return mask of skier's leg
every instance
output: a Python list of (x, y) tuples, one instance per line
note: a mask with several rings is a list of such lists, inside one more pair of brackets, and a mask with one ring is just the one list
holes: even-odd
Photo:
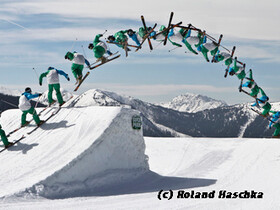
[(27, 123), (26, 118), (26, 116), (28, 112), (27, 111), (23, 111), (21, 118), (21, 125), (23, 126)]
[(9, 143), (6, 135), (4, 131), (5, 130), (0, 129), (0, 133), (1, 139), (4, 145), (7, 146)]
[(185, 46), (189, 49), (188, 50), (197, 55), (198, 53), (194, 50), (192, 48), (190, 44), (186, 41), (184, 42)]
[(215, 49), (210, 52), (213, 57), (218, 51), (218, 47), (215, 48)]
[(59, 84), (54, 84), (53, 86), (56, 92), (56, 96), (59, 103), (61, 106), (64, 102), (60, 91), (60, 84), (58, 83)]
[(33, 115), (33, 118), (37, 125), (40, 124), (41, 121), (40, 120), (38, 115), (37, 114), (36, 110), (32, 107), (27, 111), (27, 112)]
[(201, 51), (203, 55), (207, 62), (209, 62), (208, 55), (207, 56), (208, 51), (203, 45), (201, 48)]
[(273, 134), (273, 136), (279, 136), (280, 134), (280, 124), (278, 123), (276, 123), (273, 127), (277, 128), (276, 129)]
[(53, 91), (53, 84), (49, 84), (48, 87), (49, 91), (48, 89), (48, 100), (50, 106), (54, 101), (52, 97)]

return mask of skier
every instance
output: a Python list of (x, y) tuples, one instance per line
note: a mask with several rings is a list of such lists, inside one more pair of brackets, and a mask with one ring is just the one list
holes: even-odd
[(276, 128), (276, 129), (273, 134), (273, 137), (278, 138), (280, 137), (280, 112), (278, 111), (279, 112), (274, 111), (270, 111), (272, 114), (273, 112), (272, 118), (269, 125), (269, 129), (271, 129), (272, 124), (275, 124), (272, 126)]
[[(113, 35), (108, 36), (108, 38), (107, 38), (109, 42), (110, 43), (114, 43), (119, 47), (125, 49), (126, 44), (127, 46), (128, 37), (126, 36), (127, 30), (122, 30), (118, 32)], [(126, 47), (126, 50), (129, 51), (130, 51), (130, 49)]]
[(78, 53), (75, 51), (72, 53), (68, 51), (65, 56), (65, 59), (67, 59), (71, 61), (73, 61), (71, 68), (73, 74), (76, 80), (76, 84), (77, 83), (81, 81), (83, 76), (82, 73), (84, 66), (85, 63), (89, 68), (90, 66), (90, 64), (87, 59), (85, 59), (83, 55)]
[(263, 88), (259, 88), (262, 95), (260, 98), (256, 98), (256, 102), (250, 106), (254, 106), (261, 107), (263, 108), (262, 116), (266, 117), (269, 116), (269, 112), (271, 108), (271, 104), (267, 101), (269, 101), (269, 98), (262, 89)]
[(64, 104), (66, 102), (64, 102), (60, 91), (59, 74), (64, 76), (69, 82), (70, 80), (69, 75), (64, 72), (65, 71), (55, 69), (54, 67), (49, 67), (47, 72), (41, 74), (39, 79), (39, 83), (41, 87), (42, 85), (42, 81), (44, 77), (47, 77), (48, 89), (48, 98), (49, 106), (53, 104), (55, 102), (52, 97), (53, 89), (55, 89), (57, 98), (58, 101), (60, 106)]
[(165, 26), (163, 24), (160, 28), (158, 33), (155, 32), (157, 31), (153, 31), (150, 35), (152, 39), (153, 38), (155, 41), (162, 42), (163, 42), (165, 38), (165, 36), (168, 36), (168, 33)]
[(218, 47), (217, 43), (216, 43), (212, 41), (211, 43), (207, 43), (207, 36), (205, 35), (203, 39), (203, 40), (202, 44), (198, 47), (197, 48), (198, 51), (202, 53), (207, 62), (209, 62), (209, 59), (207, 54), (210, 50), (211, 55), (213, 56), (217, 53), (218, 49)]
[(23, 92), (19, 99), (19, 106), (18, 104), (19, 109), (23, 112), (21, 118), (21, 126), (23, 127), (27, 125), (28, 124), (26, 120), (26, 116), (28, 113), (33, 115), (33, 118), (36, 123), (38, 126), (44, 122), (40, 120), (38, 115), (37, 115), (36, 111), (31, 105), (30, 100), (34, 98), (40, 97), (42, 95), (41, 93), (37, 94), (32, 94), (32, 91), (30, 87), (27, 87), (25, 90), (24, 94)]
[(250, 95), (255, 98), (256, 98), (260, 90), (259, 86), (256, 83), (253, 79), (252, 75), (252, 71), (250, 68), (249, 73), (249, 77), (247, 78), (246, 76), (246, 80), (247, 79), (249, 80), (241, 86), (243, 87), (247, 87), (251, 89), (251, 91)]
[[(6, 148), (7, 148), (12, 145), (14, 144), (10, 142), (9, 142), (6, 135), (4, 129), (3, 131), (1, 124), (0, 126), (0, 133), (1, 139), (5, 147)], [(1, 117), (1, 112), (0, 115)]]
[(178, 43), (182, 42), (183, 38), (183, 34), (182, 36), (183, 30), (180, 30), (179, 33), (176, 29), (175, 31), (174, 28), (171, 28), (168, 34), (168, 39), (172, 45), (173, 45), (177, 47), (182, 47), (182, 45)]
[(240, 78), (241, 82), (239, 88), (240, 93), (242, 89), (243, 78), (244, 79), (246, 75), (245, 70), (245, 64), (242, 65), (244, 66), (241, 66), (237, 65), (237, 57), (235, 57), (234, 62), (234, 63), (233, 67), (230, 67), (229, 72), (229, 73), (231, 76), (236, 75), (239, 80)]
[(109, 56), (113, 54), (107, 49), (107, 45), (102, 41), (100, 41), (100, 37), (104, 36), (101, 34), (97, 34), (99, 35), (96, 35), (94, 40), (92, 44), (91, 42), (88, 47), (91, 50), (93, 50), (95, 58), (97, 58), (97, 61), (106, 62), (106, 57), (105, 59), (104, 55), (106, 52)]
[[(128, 29), (127, 32), (127, 34), (129, 37), (130, 38), (136, 43), (138, 47), (141, 47), (141, 43), (139, 43), (143, 40), (141, 39), (146, 35), (143, 35), (142, 29), (143, 27), (140, 28), (139, 31), (139, 32), (133, 31), (132, 29)], [(140, 31), (140, 29), (141, 29), (141, 32)]]
[(184, 30), (180, 29), (182, 30), (181, 33), (187, 33), (184, 37), (183, 41), (182, 41), (188, 49), (188, 50), (197, 55), (199, 53), (195, 51), (192, 47), (193, 44), (196, 48), (200, 46), (203, 42), (203, 33), (200, 31), (198, 31), (197, 36), (191, 36), (191, 31), (193, 30), (189, 29), (188, 30), (188, 31), (185, 31), (188, 29), (182, 29)]
[(220, 52), (218, 51), (214, 58), (214, 61), (213, 62), (217, 63), (224, 60), (224, 62), (226, 66), (230, 66), (232, 64), (232, 60), (233, 60), (230, 53), (226, 52)]

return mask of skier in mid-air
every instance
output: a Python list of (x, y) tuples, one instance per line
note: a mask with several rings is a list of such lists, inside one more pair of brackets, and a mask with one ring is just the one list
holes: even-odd
[(234, 75), (238, 76), (236, 77), (241, 81), (240, 83), (239, 90), (241, 93), (243, 81), (246, 76), (245, 69), (245, 64), (242, 65), (244, 66), (241, 66), (237, 65), (237, 57), (235, 57), (233, 67), (230, 67), (229, 71), (229, 75), (233, 76)]
[(97, 60), (97, 61), (106, 62), (106, 57), (105, 59), (104, 55), (106, 52), (109, 56), (113, 54), (108, 49), (106, 44), (102, 41), (100, 41), (100, 39), (103, 35), (104, 34), (99, 34), (97, 35), (96, 35), (94, 40), (92, 44), (91, 42), (88, 47), (91, 50), (93, 50), (94, 55)]
[(203, 42), (203, 32), (199, 31), (197, 32), (197, 36), (191, 36), (191, 33), (192, 29), (182, 29), (184, 30), (188, 30), (187, 31), (187, 33), (186, 32), (186, 31), (182, 31), (183, 33), (186, 33), (186, 35), (185, 36), (182, 42), (183, 42), (188, 49), (188, 50), (197, 55), (199, 53), (195, 51), (192, 47), (193, 44), (196, 48), (200, 46)]
[(47, 77), (48, 89), (48, 98), (49, 106), (53, 104), (55, 102), (52, 97), (53, 90), (55, 90), (57, 99), (60, 106), (64, 104), (65, 103), (63, 100), (60, 90), (59, 75), (63, 75), (69, 82), (70, 80), (70, 79), (68, 75), (64, 71), (55, 69), (54, 67), (49, 67), (47, 71), (47, 72), (41, 74), (39, 79), (39, 83), (41, 87), (42, 85), (42, 81), (44, 77)]
[(198, 51), (202, 53), (207, 62), (209, 62), (208, 53), (210, 50), (210, 53), (213, 57), (218, 51), (218, 46), (216, 42), (213, 41), (209, 42), (211, 43), (207, 42), (207, 36), (205, 35), (203, 39), (203, 41), (201, 45), (197, 48)]
[(273, 137), (278, 138), (280, 137), (280, 113), (279, 111), (275, 112), (277, 111), (271, 111), (269, 112), (273, 113), (272, 118), (269, 125), (269, 129), (271, 129), (272, 123), (274, 128), (275, 127), (276, 129), (273, 134)]
[(40, 120), (38, 115), (37, 114), (36, 110), (33, 108), (30, 102), (30, 100), (41, 96), (42, 95), (41, 93), (37, 94), (32, 94), (32, 91), (30, 87), (27, 87), (25, 90), (24, 94), (23, 92), (19, 99), (19, 104), (18, 106), (21, 111), (22, 111), (21, 122), (21, 126), (23, 127), (27, 125), (28, 124), (26, 120), (26, 116), (28, 113), (32, 115), (35, 122), (38, 126), (44, 122)]
[(248, 79), (246, 76), (246, 78), (248, 81), (241, 86), (243, 87), (247, 87), (251, 89), (251, 91), (250, 95), (255, 98), (256, 98), (260, 90), (260, 88), (253, 79), (252, 73), (252, 69), (250, 69), (249, 71), (249, 75)]
[(261, 87), (260, 90), (260, 91), (262, 95), (260, 98), (256, 98), (256, 102), (253, 104), (252, 105), (252, 106), (256, 106), (258, 107), (260, 106), (263, 110), (261, 114), (265, 117), (269, 116), (269, 112), (271, 108), (271, 104), (267, 101), (269, 101), (269, 98), (265, 93)]
[(127, 30), (123, 30), (119, 31), (113, 35), (108, 36), (107, 38), (109, 42), (109, 43), (113, 43), (117, 45), (119, 47), (128, 51), (130, 51), (130, 49), (126, 47), (128, 41), (128, 37), (126, 36)]
[(83, 55), (78, 53), (75, 50), (73, 53), (68, 51), (65, 56), (65, 59), (67, 59), (73, 62), (71, 68), (73, 74), (76, 80), (76, 84), (80, 82), (81, 81), (83, 76), (82, 71), (83, 73), (84, 64), (86, 64), (89, 68), (90, 66), (90, 64), (87, 59), (85, 59)]

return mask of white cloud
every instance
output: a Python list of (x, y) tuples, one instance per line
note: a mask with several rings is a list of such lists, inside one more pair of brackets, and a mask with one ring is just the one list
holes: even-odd
[(140, 15), (144, 14), (147, 20), (157, 22), (161, 24), (167, 24), (170, 12), (174, 10), (174, 22), (182, 21), (186, 24), (191, 23), (199, 27), (203, 28), (212, 33), (234, 34), (237, 37), (280, 40), (280, 28), (275, 26), (279, 25), (280, 13), (279, 14), (280, 2), (276, 0), (259, 1), (253, 0), (238, 0), (231, 2), (220, 0), (211, 1), (207, 0), (193, 1), (175, 0), (171, 2), (163, 2), (159, 0), (150, 1), (146, 0), (139, 2), (135, 5), (129, 0), (121, 0), (117, 1), (109, 0), (104, 1), (96, 0), (83, 0), (79, 1), (75, 0), (56, 0), (40, 1), (30, 0), (28, 1), (7, 3), (2, 5), (2, 11), (7, 11), (19, 14), (41, 14), (43, 13), (56, 14), (69, 17), (86, 17), (109, 18), (114, 18), (135, 19), (140, 21)]

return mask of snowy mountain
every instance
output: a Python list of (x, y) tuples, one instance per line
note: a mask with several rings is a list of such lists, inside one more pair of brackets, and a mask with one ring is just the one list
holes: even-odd
[(21, 94), (22, 93), (18, 90), (15, 90), (3, 87), (4, 86), (0, 86), (0, 93), (5, 95), (14, 96), (20, 96)]
[(213, 99), (209, 97), (197, 94), (187, 93), (186, 94), (175, 97), (171, 102), (165, 103), (161, 103), (160, 105), (166, 108), (172, 109), (183, 112), (188, 112), (192, 113), (205, 110), (207, 109), (211, 109), (224, 106), (227, 106), (226, 102), (218, 100)]
[(86, 106), (117, 106), (128, 107), (140, 111), (143, 119), (143, 131), (145, 136), (162, 136), (166, 137), (175, 136), (214, 137), (259, 137), (270, 136), (273, 132), (273, 130), (269, 130), (267, 121), (250, 110), (250, 104), (242, 104), (230, 106), (223, 106), (194, 113), (181, 112), (171, 109), (166, 108), (149, 103), (127, 96), (122, 96), (115, 93), (96, 89), (88, 91), (81, 95), (81, 99), (77, 102), (77, 106), (85, 107)]

